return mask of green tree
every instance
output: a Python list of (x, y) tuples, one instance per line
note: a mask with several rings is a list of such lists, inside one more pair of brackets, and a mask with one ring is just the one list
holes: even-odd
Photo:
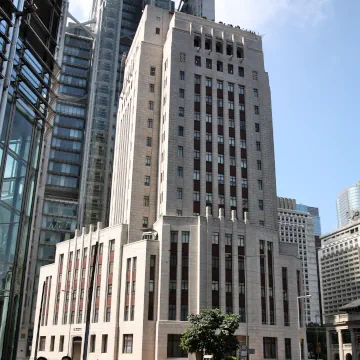
[(181, 339), (180, 347), (188, 353), (196, 353), (199, 358), (205, 348), (206, 354), (213, 355), (215, 360), (222, 360), (225, 356), (230, 354), (239, 348), (239, 342), (234, 334), (240, 323), (240, 316), (236, 314), (223, 315), (219, 309), (212, 310), (202, 310), (200, 314), (193, 314), (189, 316), (190, 327), (186, 330)]

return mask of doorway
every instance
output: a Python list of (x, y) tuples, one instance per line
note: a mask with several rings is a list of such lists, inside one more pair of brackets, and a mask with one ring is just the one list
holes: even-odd
[(81, 337), (74, 337), (73, 340), (73, 345), (72, 350), (73, 348), (72, 355), (72, 360), (79, 360), (81, 359), (81, 355), (82, 339)]

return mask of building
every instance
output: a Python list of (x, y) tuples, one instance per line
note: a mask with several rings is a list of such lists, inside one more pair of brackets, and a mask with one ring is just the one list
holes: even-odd
[(79, 24), (69, 23), (64, 36), (64, 44), (59, 62), (62, 68), (57, 91), (58, 100), (56, 106), (56, 114), (53, 120), (51, 131), (43, 142), (42, 161), (42, 172), (37, 185), (36, 200), (36, 216), (32, 228), (32, 238), (27, 269), (26, 290), (23, 306), (21, 334), (18, 349), (18, 360), (30, 357), (30, 347), (32, 340), (40, 267), (54, 262), (55, 256), (56, 244), (74, 237), (78, 222), (80, 195), (79, 185), (83, 167), (83, 153), (89, 91), (90, 65), (93, 43), (93, 34), (88, 27)]
[[(111, 176), (117, 106), (122, 83), (121, 76), (121, 62), (123, 54), (129, 51), (134, 36), (145, 4), (142, 0), (131, 1), (127, 0), (100, 1), (94, 0), (91, 19), (88, 25), (80, 24), (65, 8), (64, 17), (72, 20), (66, 29), (58, 60), (62, 70), (57, 91), (58, 99), (52, 132), (44, 139), (41, 164), (41, 173), (36, 192), (36, 215), (31, 232), (31, 249), (28, 265), (26, 288), (26, 297), (23, 307), (22, 328), (18, 356), (19, 360), (29, 358), (32, 339), (40, 267), (52, 263), (55, 257), (55, 244), (74, 237), (75, 230), (101, 220), (104, 224), (108, 224), (109, 191), (111, 184)], [(171, 0), (154, 1), (150, 2), (171, 10)]]
[(215, 0), (181, 0), (179, 4), (179, 10), (182, 12), (190, 14), (195, 16), (204, 17), (210, 20), (215, 20)]
[(54, 90), (57, 85), (57, 76), (59, 72), (56, 50), (58, 43), (58, 35), (63, 29), (62, 14), (64, 5), (62, 0), (36, 1), (31, 2), (15, 1), (2, 1), (0, 5), (1, 22), (0, 33), (0, 172), (0, 216), (1, 220), (0, 231), (1, 252), (0, 259), (0, 359), (15, 359), (17, 342), (19, 334), (21, 302), (22, 303), (27, 257), (29, 252), (29, 235), (34, 203), (34, 192), (38, 175), (41, 145), (44, 134), (49, 130), (54, 112)]
[(359, 231), (360, 221), (355, 221), (343, 227), (321, 237), (322, 246), (319, 251), (320, 273), (320, 279), (322, 295), (322, 306), (324, 315), (333, 315), (338, 314), (341, 307), (360, 298), (360, 278), (359, 239), (360, 241)]
[(326, 316), (326, 322), (327, 350), (327, 359), (332, 360), (344, 360), (359, 359), (360, 351), (360, 300), (356, 300), (340, 308), (341, 313), (330, 316)]
[(339, 228), (349, 223), (351, 218), (356, 217), (357, 219), (360, 215), (356, 212), (360, 209), (360, 182), (357, 182), (356, 184), (347, 188), (340, 192), (336, 201), (337, 212), (338, 222), (338, 226)]
[(318, 268), (316, 258), (316, 249), (314, 231), (314, 223), (312, 215), (309, 213), (297, 210), (298, 208), (295, 199), (278, 198), (278, 213), (280, 240), (282, 242), (297, 244), (299, 256), (302, 261), (302, 270), (304, 291), (306, 295), (311, 295), (311, 298), (306, 299), (305, 314), (305, 319), (307, 323), (320, 323), (321, 319), (319, 293), (319, 287)]
[[(301, 265), (295, 244), (279, 242), (277, 218), (275, 171), (269, 81), (264, 68), (261, 38), (252, 33), (181, 13), (174, 13), (154, 7), (146, 7), (126, 61), (124, 84), (119, 103), (110, 222), (108, 228), (77, 232), (74, 239), (57, 244), (55, 263), (42, 269), (40, 273), (40, 284), (45, 283), (44, 307), (38, 300), (35, 320), (41, 314), (38, 356), (78, 355), (83, 349), (85, 330), (85, 306), (88, 295), (89, 269), (96, 269), (94, 292), (92, 301), (88, 359), (111, 359), (124, 356), (133, 359), (165, 359), (169, 357), (187, 358), (179, 349), (180, 336), (188, 326), (187, 316), (204, 308), (220, 308), (223, 312), (240, 314), (242, 322), (236, 334), (244, 345), (248, 327), (250, 348), (256, 349), (252, 359), (273, 358), (279, 359), (307, 357), (302, 296)], [(34, 356), (36, 340), (34, 336), (32, 351)], [(97, 243), (100, 253), (95, 257)]]

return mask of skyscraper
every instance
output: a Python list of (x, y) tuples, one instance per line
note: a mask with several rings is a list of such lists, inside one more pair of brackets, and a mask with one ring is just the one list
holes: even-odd
[(360, 182), (357, 182), (356, 184), (345, 189), (340, 192), (336, 201), (338, 224), (339, 228), (346, 225), (350, 223), (350, 219), (355, 215), (355, 217), (359, 218), (359, 214), (356, 213), (360, 210)]
[[(305, 319), (307, 323), (321, 323), (321, 318), (319, 292), (319, 282), (315, 228), (315, 224), (312, 215), (304, 210), (308, 207), (298, 205), (294, 199), (282, 198), (278, 198), (278, 216), (280, 241), (288, 243), (293, 243), (297, 245), (300, 259), (302, 260), (302, 266), (303, 286), (305, 294), (312, 297), (305, 300)], [(317, 208), (317, 219), (320, 220)], [(313, 213), (316, 213), (313, 207)], [(320, 225), (318, 222), (317, 227)]]
[(31, 2), (15, 1), (1, 1), (0, 6), (1, 17), (0, 36), (0, 166), (0, 187), (1, 191), (0, 206), (0, 324), (0, 356), (2, 360), (15, 359), (23, 294), (26, 265), (29, 247), (29, 235), (34, 203), (34, 195), (38, 174), (41, 145), (44, 134), (50, 129), (54, 111), (54, 93), (59, 72), (56, 50), (58, 43), (58, 34), (63, 29), (62, 13), (65, 5), (62, 0), (54, 1), (35, 1)]
[(179, 10), (182, 12), (201, 17), (204, 17), (210, 20), (215, 20), (215, 0), (181, 0), (179, 4)]
[(64, 36), (64, 44), (59, 61), (62, 71), (59, 79), (58, 98), (52, 130), (44, 141), (42, 157), (42, 174), (39, 179), (37, 189), (37, 215), (33, 222), (32, 241), (27, 271), (26, 294), (23, 309), (21, 334), (19, 342), (18, 359), (24, 359), (30, 355), (29, 351), (33, 334), (33, 327), (37, 294), (38, 279), (41, 266), (53, 263), (55, 258), (55, 244), (72, 238), (76, 230), (80, 199), (79, 184), (82, 171), (84, 140), (86, 124), (90, 76), (90, 65), (93, 41), (93, 34), (90, 29), (70, 22)]
[[(255, 349), (254, 360), (271, 359), (306, 358), (303, 315), (301, 267), (295, 244), (279, 242), (278, 231), (273, 136), (269, 80), (264, 68), (261, 38), (253, 33), (178, 12), (174, 13), (149, 6), (145, 11), (127, 58), (118, 110), (110, 218), (110, 226), (76, 233), (74, 239), (57, 244), (55, 263), (41, 270), (40, 281), (46, 287), (45, 307), (37, 302), (37, 314), (40, 315), (39, 352), (42, 356), (57, 356), (88, 351), (96, 358), (105, 353), (108, 360), (124, 357), (145, 360), (188, 357), (179, 348), (180, 338), (188, 326), (187, 316), (203, 309), (219, 308), (224, 313), (238, 313), (242, 321), (236, 333), (241, 343)], [(90, 270), (94, 270), (94, 295), (91, 299), (89, 348), (84, 349), (85, 333), (85, 300), (88, 294)], [(99, 256), (95, 256), (98, 245)]]

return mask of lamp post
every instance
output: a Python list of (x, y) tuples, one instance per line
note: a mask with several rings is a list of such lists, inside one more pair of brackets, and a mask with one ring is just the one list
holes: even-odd
[[(298, 325), (299, 329), (301, 328), (301, 324), (300, 311), (300, 300), (303, 299), (307, 298), (311, 298), (312, 295), (305, 295), (301, 296), (297, 296), (297, 305), (298, 321)], [(299, 345), (300, 355), (299, 359), (301, 360), (301, 353), (302, 355), (301, 347), (301, 343), (299, 340)], [(306, 337), (306, 334), (305, 335)]]

